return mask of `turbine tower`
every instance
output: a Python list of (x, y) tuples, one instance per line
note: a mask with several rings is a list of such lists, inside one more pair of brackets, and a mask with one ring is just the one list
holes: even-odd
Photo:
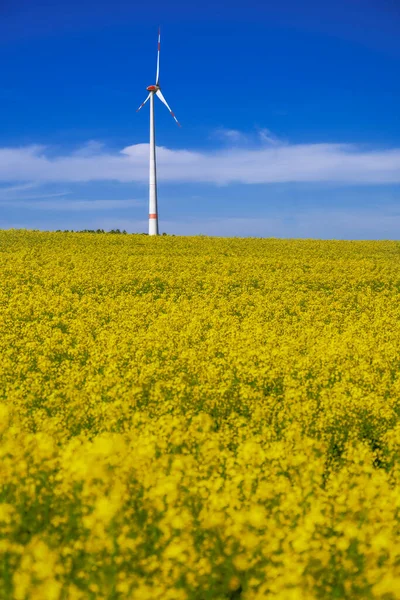
[(157, 69), (156, 70), (156, 83), (147, 87), (148, 95), (145, 100), (137, 110), (137, 113), (150, 99), (150, 157), (149, 180), (149, 235), (159, 235), (158, 219), (157, 196), (156, 156), (155, 129), (154, 110), (154, 96), (155, 94), (167, 108), (179, 127), (181, 126), (168, 104), (161, 91), (159, 83), (160, 61), (160, 27), (158, 33)]

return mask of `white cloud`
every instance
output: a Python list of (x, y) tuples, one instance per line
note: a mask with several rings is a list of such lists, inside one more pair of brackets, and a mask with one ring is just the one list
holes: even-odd
[[(158, 174), (160, 180), (174, 182), (196, 182), (222, 185), (236, 182), (246, 184), (288, 182), (321, 182), (371, 184), (400, 183), (400, 148), (388, 149), (369, 149), (357, 145), (324, 143), (314, 144), (269, 144), (253, 148), (228, 148), (211, 151), (174, 150), (162, 147), (158, 147)], [(54, 157), (46, 147), (36, 145), (17, 148), (0, 148), (0, 181), (7, 182), (83, 182), (113, 180), (123, 182), (148, 182), (148, 144), (135, 144), (127, 147), (118, 152), (97, 148), (95, 154), (75, 152)]]

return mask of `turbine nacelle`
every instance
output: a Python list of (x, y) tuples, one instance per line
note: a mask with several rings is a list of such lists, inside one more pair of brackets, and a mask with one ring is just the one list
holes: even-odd
[(146, 88), (147, 90), (147, 91), (156, 93), (159, 89), (160, 91), (160, 86), (156, 85), (151, 85)]

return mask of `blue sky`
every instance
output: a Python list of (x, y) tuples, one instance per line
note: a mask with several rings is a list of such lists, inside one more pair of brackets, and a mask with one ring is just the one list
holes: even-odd
[(0, 83), (0, 227), (49, 229), (124, 228), (131, 232), (147, 231), (148, 197), (148, 105), (136, 115), (136, 109), (146, 96), (146, 86), (154, 82), (158, 24), (162, 31), (161, 84), (164, 94), (183, 126), (179, 130), (163, 105), (156, 102), (160, 231), (179, 234), (367, 239), (400, 239), (400, 5), (397, 0), (338, 0), (333, 4), (315, 0), (166, 2), (138, 3), (131, 0), (3, 0), (0, 7), (0, 45), (2, 72)]

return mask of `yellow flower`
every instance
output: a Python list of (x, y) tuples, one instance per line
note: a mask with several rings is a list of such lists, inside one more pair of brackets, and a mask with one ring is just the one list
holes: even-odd
[(369, 594), (372, 600), (398, 598), (399, 578), (398, 510), (400, 505), (399, 344), (400, 335), (398, 242), (342, 242), (338, 241), (219, 238), (60, 233), (9, 230), (1, 232), (0, 337), (2, 396), (0, 403), (0, 557), (7, 571), (0, 589), (11, 600), (86, 600), (90, 595), (102, 600), (118, 595), (129, 600), (187, 600), (210, 592), (220, 599), (242, 587), (243, 600), (329, 598), (335, 581), (347, 597)]

